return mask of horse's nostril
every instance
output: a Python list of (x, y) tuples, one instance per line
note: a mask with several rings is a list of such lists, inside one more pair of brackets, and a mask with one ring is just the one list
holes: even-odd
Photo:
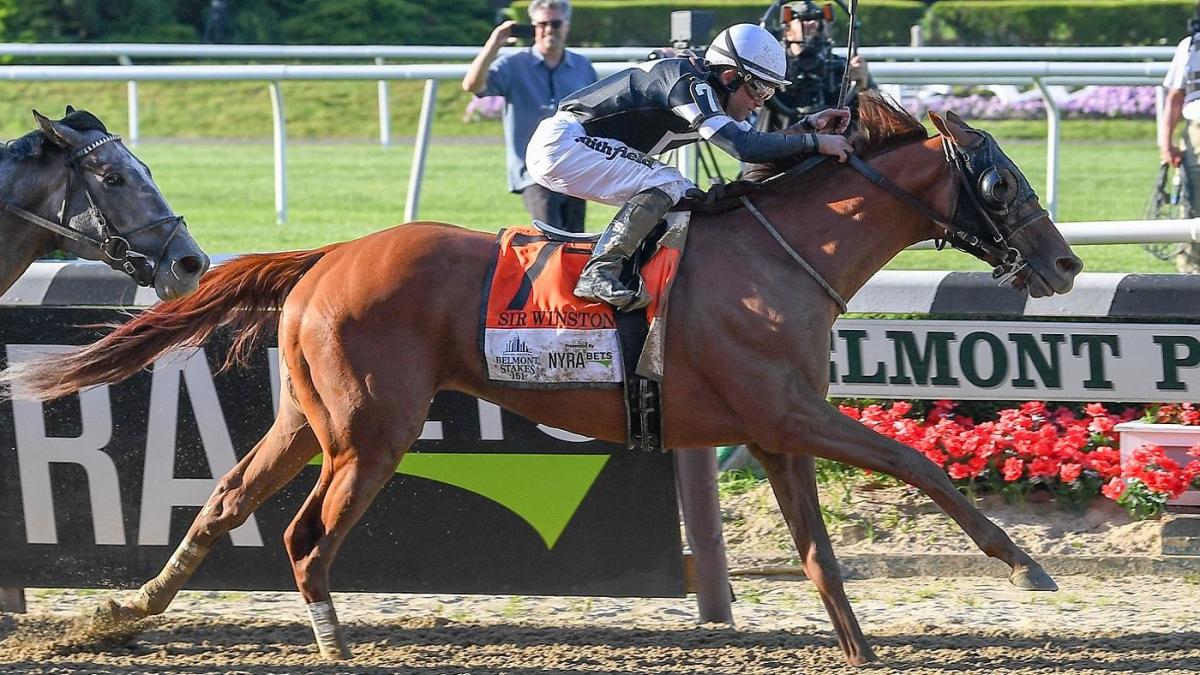
[(1057, 259), (1056, 266), (1060, 272), (1066, 275), (1074, 276), (1082, 270), (1083, 266), (1082, 260), (1075, 256), (1067, 256)]
[(204, 265), (203, 261), (198, 256), (185, 256), (176, 261), (172, 266), (177, 272), (181, 272), (187, 276), (193, 276), (197, 275), (203, 271)]

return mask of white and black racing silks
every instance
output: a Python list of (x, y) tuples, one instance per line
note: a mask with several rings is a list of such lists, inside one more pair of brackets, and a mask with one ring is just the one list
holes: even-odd
[(748, 122), (735, 120), (724, 112), (709, 78), (712, 74), (706, 62), (697, 58), (672, 58), (646, 62), (611, 75), (575, 92), (560, 103), (559, 110), (574, 115), (589, 136), (598, 139), (593, 149), (604, 153), (601, 138), (614, 139), (647, 154), (656, 154), (705, 139), (741, 161), (755, 163), (767, 162), (817, 152), (817, 140), (812, 133), (789, 134), (756, 131)]

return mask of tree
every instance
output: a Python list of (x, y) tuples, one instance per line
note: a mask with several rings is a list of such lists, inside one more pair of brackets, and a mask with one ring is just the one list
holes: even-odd
[(283, 36), (287, 42), (314, 44), (472, 44), (482, 42), (490, 31), (493, 18), (485, 0), (464, 0), (450, 4), (442, 0), (282, 0), (287, 10), (282, 25)]

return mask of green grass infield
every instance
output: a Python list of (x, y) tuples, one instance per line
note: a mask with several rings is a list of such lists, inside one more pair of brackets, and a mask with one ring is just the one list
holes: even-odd
[[(283, 84), (289, 140), (287, 152), (289, 217), (287, 225), (275, 225), (270, 106), (266, 83), (197, 82), (193, 83), (142, 83), (139, 87), (142, 144), (135, 151), (153, 168), (156, 181), (208, 252), (223, 253), (309, 248), (366, 234), (402, 222), (422, 85), (418, 82), (394, 82), (390, 89), (393, 146), (380, 147), (375, 82), (288, 82)], [(453, 82), (441, 82), (419, 213), (420, 218), (446, 221), (488, 231), (528, 221), (518, 196), (507, 193), (500, 122), (493, 120), (464, 122), (463, 111), (470, 98)], [(1139, 220), (1159, 167), (1152, 120), (1066, 120), (1061, 126), (1058, 221)], [(126, 92), (124, 83), (13, 83), (5, 83), (7, 95), (0, 98), (0, 136), (11, 139), (32, 129), (31, 107), (55, 115), (68, 103), (98, 113), (116, 134), (126, 132)], [(1044, 194), (1046, 155), (1044, 120), (978, 122), (994, 134), (1039, 191)], [(1078, 247), (1088, 271), (1171, 272), (1174, 267), (1151, 256), (1138, 245)], [(958, 252), (904, 252), (888, 266), (893, 269), (983, 270), (983, 265)], [(599, 230), (615, 209), (593, 204), (588, 206), (588, 229)], [(736, 163), (727, 157), (722, 165), (729, 174)]]

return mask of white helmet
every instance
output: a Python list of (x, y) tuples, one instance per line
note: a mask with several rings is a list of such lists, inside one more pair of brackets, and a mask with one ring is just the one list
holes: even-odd
[(705, 58), (711, 65), (726, 65), (735, 67), (739, 73), (752, 76), (778, 86), (786, 85), (786, 58), (784, 49), (780, 42), (766, 29), (754, 24), (743, 23), (731, 26), (722, 31), (715, 37), (705, 53)]

